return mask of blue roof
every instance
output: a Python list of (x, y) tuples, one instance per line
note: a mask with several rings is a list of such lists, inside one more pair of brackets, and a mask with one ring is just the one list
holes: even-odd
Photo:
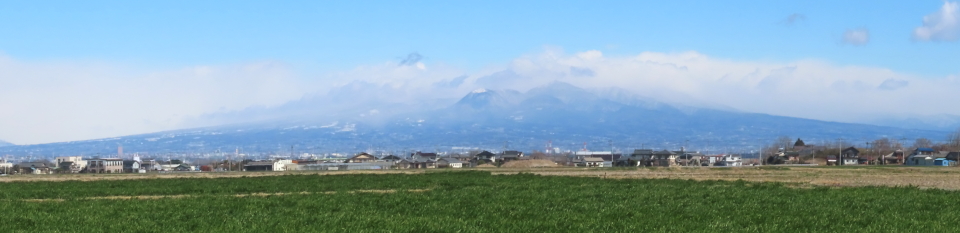
[(932, 152), (935, 151), (931, 148), (917, 148), (918, 151), (927, 152)]

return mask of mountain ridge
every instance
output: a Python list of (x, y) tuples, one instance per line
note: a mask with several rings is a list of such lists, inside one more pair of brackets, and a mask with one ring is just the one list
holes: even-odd
[[(277, 119), (82, 141), (5, 147), (0, 149), (0, 153), (19, 155), (30, 154), (76, 154), (115, 153), (117, 144), (124, 145), (124, 151), (154, 153), (194, 153), (233, 149), (254, 153), (289, 153), (288, 148), (293, 146), (295, 151), (314, 153), (354, 152), (378, 150), (435, 149), (461, 147), (494, 149), (542, 150), (547, 140), (565, 150), (577, 150), (585, 144), (589, 148), (629, 149), (641, 147), (671, 149), (687, 146), (709, 150), (751, 150), (780, 136), (802, 137), (809, 142), (834, 140), (844, 138), (851, 141), (875, 139), (881, 137), (899, 138), (938, 137), (945, 136), (946, 132), (825, 121), (697, 107), (692, 111), (684, 107), (644, 100), (612, 99), (566, 83), (552, 83), (522, 93), (514, 90), (477, 89), (443, 107), (392, 113), (379, 113), (368, 110), (370, 106), (356, 106), (357, 110), (338, 117), (309, 117)], [(301, 103), (305, 108), (316, 106)]]

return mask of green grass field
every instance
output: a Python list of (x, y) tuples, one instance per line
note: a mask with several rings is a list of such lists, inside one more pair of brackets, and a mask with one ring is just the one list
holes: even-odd
[(610, 179), (528, 175), (491, 175), (485, 171), (412, 174), (295, 175), (261, 177), (201, 179), (195, 178), (104, 181), (26, 182), (0, 183), (0, 232), (384, 232), (960, 232), (960, 192), (931, 189), (874, 187), (797, 189), (774, 183), (633, 179)]

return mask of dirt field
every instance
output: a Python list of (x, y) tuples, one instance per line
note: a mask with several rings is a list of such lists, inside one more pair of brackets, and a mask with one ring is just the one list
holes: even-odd
[[(572, 168), (568, 167), (556, 168), (474, 168), (473, 170), (489, 171), (495, 174), (515, 174), (521, 172), (557, 176), (575, 176), (596, 177), (616, 179), (658, 178), (705, 180), (739, 180), (765, 182), (784, 182), (792, 186), (803, 187), (826, 186), (836, 187), (853, 186), (915, 186), (923, 188), (936, 188), (954, 190), (960, 190), (960, 168), (951, 167), (862, 166), (864, 167), (763, 167), (719, 168), (715, 167), (673, 168), (627, 168)], [(139, 174), (75, 174), (53, 175), (20, 175), (0, 177), (0, 182), (35, 181), (67, 181), (74, 180), (81, 181), (170, 178), (202, 178), (272, 176), (288, 174), (319, 174), (326, 175), (349, 174), (390, 174), (453, 171), (449, 169), (428, 169), (426, 170), (378, 170), (356, 171), (301, 171), (279, 172), (231, 172), (197, 173)]]

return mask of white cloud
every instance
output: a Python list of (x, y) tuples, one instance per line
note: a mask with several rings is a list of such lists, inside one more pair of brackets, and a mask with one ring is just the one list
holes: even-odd
[(960, 39), (960, 7), (957, 2), (944, 2), (944, 4), (939, 11), (923, 17), (923, 26), (917, 27), (913, 32), (913, 38), (917, 40), (926, 41), (955, 41)]
[(28, 144), (89, 139), (179, 129), (184, 118), (218, 110), (236, 110), (252, 105), (274, 105), (298, 98), (307, 90), (294, 76), (284, 64), (265, 62), (220, 66), (196, 66), (170, 70), (136, 71), (124, 66), (93, 62), (25, 62), (0, 56), (0, 130), (0, 138), (19, 144)]
[[(436, 108), (454, 102), (464, 95), (479, 88), (526, 90), (555, 81), (561, 81), (587, 88), (617, 87), (666, 102), (726, 106), (745, 111), (834, 121), (863, 122), (874, 116), (894, 116), (911, 113), (960, 115), (960, 110), (941, 105), (959, 101), (960, 78), (953, 76), (939, 78), (910, 75), (879, 67), (839, 66), (817, 60), (803, 60), (783, 62), (733, 60), (711, 57), (694, 51), (677, 53), (646, 52), (629, 56), (608, 56), (597, 50), (568, 54), (557, 48), (550, 48), (540, 53), (524, 55), (504, 64), (494, 64), (479, 71), (472, 72), (442, 63), (430, 63), (430, 69), (421, 69), (413, 65), (400, 65), (395, 61), (359, 66), (354, 69), (303, 78), (281, 63), (267, 62), (217, 66), (199, 66), (157, 71), (131, 71), (128, 67), (101, 63), (39, 62), (24, 62), (0, 56), (0, 130), (0, 139), (22, 144), (99, 138), (176, 129), (187, 126), (212, 125), (227, 122), (214, 119), (200, 123), (187, 121), (210, 113), (235, 111), (252, 106), (273, 106), (299, 99), (307, 93), (325, 93), (346, 110), (355, 110), (357, 115), (384, 117), (394, 114), (399, 103)], [(362, 106), (356, 103), (376, 103), (380, 106)], [(344, 86), (357, 88), (336, 89)]]
[[(954, 91), (960, 89), (960, 82), (956, 78), (944, 77), (940, 78), (922, 77), (896, 72), (882, 67), (839, 66), (817, 60), (803, 60), (784, 62), (737, 61), (712, 57), (696, 52), (668, 53), (646, 52), (633, 56), (620, 56), (608, 57), (594, 51), (571, 55), (565, 55), (557, 51), (547, 51), (540, 55), (523, 57), (513, 61), (507, 70), (516, 74), (501, 77), (500, 83), (521, 91), (556, 80), (590, 88), (620, 87), (668, 102), (682, 103), (701, 102), (695, 105), (712, 104), (731, 107), (745, 111), (834, 121), (861, 122), (878, 115), (931, 114), (960, 114), (960, 110), (940, 107), (942, 103), (960, 101), (960, 97)], [(589, 77), (565, 75), (571, 68), (592, 70), (593, 75)], [(473, 74), (475, 78), (485, 74)]]
[(855, 45), (859, 46), (864, 45), (868, 43), (870, 38), (870, 35), (868, 30), (864, 28), (857, 29), (850, 29), (846, 30), (843, 34), (842, 42), (846, 44)]

